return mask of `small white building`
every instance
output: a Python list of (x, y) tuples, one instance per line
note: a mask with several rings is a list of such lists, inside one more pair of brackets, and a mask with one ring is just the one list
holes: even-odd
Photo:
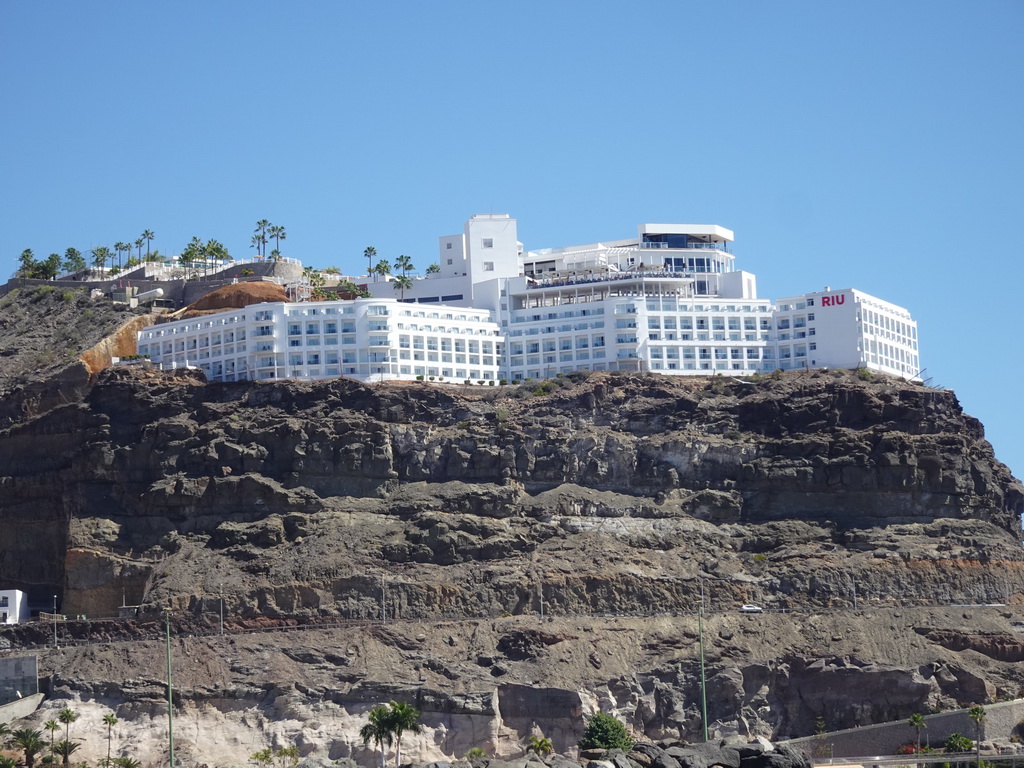
[(29, 620), (30, 613), (26, 594), (20, 590), (11, 589), (7, 590), (0, 590), (0, 625), (15, 625)]

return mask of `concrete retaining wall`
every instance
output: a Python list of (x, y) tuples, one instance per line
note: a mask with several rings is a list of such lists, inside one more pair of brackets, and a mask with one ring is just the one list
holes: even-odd
[(0, 722), (7, 723), (11, 723), (16, 720), (27, 717), (36, 711), (44, 698), (43, 693), (37, 693), (4, 705), (0, 706)]
[[(899, 746), (916, 740), (916, 732), (905, 720), (833, 732), (820, 736), (807, 737), (781, 742), (795, 746), (810, 754), (820, 757), (844, 757), (894, 754)], [(974, 740), (977, 728), (965, 709), (925, 716), (927, 728), (922, 730), (921, 739), (926, 746), (941, 747), (951, 733), (958, 733)], [(1017, 699), (1012, 701), (985, 706), (986, 717), (982, 724), (981, 735), (982, 740), (1008, 740), (1016, 725), (1024, 719), (1024, 699)]]

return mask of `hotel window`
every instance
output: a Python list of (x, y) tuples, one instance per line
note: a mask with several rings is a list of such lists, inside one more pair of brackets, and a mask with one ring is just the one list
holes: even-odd
[(493, 248), (493, 239), (489, 238), (484, 238), (482, 241), (482, 247), (487, 248)]
[(494, 271), (494, 262), (490, 262), (486, 261), (484, 262), (483, 263), (483, 267), (484, 271)]
[(446, 244), (446, 250), (451, 250), (452, 248), (452, 244), (453, 243), (449, 242), (447, 243)]

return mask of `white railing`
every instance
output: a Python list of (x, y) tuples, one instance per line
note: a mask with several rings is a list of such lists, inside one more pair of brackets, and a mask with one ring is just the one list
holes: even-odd
[(671, 246), (667, 243), (659, 242), (641, 242), (638, 246), (642, 249), (668, 249), (677, 250), (698, 249), (721, 250), (719, 251), (729, 252), (729, 248), (728, 243), (709, 243), (695, 242), (689, 243), (683, 246)]

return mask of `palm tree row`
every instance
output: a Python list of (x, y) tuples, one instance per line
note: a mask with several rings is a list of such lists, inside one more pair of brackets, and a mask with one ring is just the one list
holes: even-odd
[[(119, 241), (114, 244), (113, 249), (116, 254), (118, 271), (125, 266), (133, 266), (142, 263), (142, 245), (146, 244), (146, 255), (148, 261), (151, 254), (149, 242), (156, 236), (151, 230), (147, 229), (133, 241), (123, 242)], [(113, 268), (113, 259), (109, 247), (103, 246), (98, 249), (93, 249), (94, 263), (102, 269), (107, 259), (111, 259), (111, 264)], [(131, 253), (134, 247), (137, 251), (137, 257), (133, 259)], [(126, 252), (129, 257), (126, 262), (122, 262), (122, 256)], [(98, 257), (97, 251), (102, 251)]]
[[(386, 277), (394, 273), (392, 272), (401, 270), (401, 275), (404, 276), (409, 272), (415, 270), (411, 257), (403, 254), (396, 258), (393, 266), (387, 259), (380, 259), (375, 265), (373, 261), (377, 256), (377, 252), (374, 246), (368, 246), (364, 251), (363, 256), (367, 259), (368, 265), (368, 274), (374, 276), (374, 281), (377, 282), (377, 276)], [(435, 266), (431, 264), (431, 269)]]
[(286, 239), (287, 235), (285, 227), (280, 225), (273, 225), (268, 219), (262, 219), (257, 222), (251, 241), (251, 247), (255, 247), (257, 251), (257, 258), (267, 258), (266, 247), (269, 239), (274, 239), (275, 247), (269, 255), (275, 261), (281, 258), (280, 247), (280, 241)]
[(229, 261), (234, 259), (222, 243), (214, 239), (210, 239), (205, 244), (199, 237), (193, 237), (178, 258), (179, 263), (184, 266), (187, 274), (189, 265), (199, 261), (203, 264), (204, 275), (208, 268), (210, 260)]
[[(70, 740), (70, 727), (79, 718), (79, 714), (68, 706), (58, 713), (57, 719), (49, 719), (43, 726), (49, 733), (49, 761), (51, 765), (60, 757), (63, 768), (69, 768), (71, 758), (82, 746), (80, 742)], [(6, 723), (0, 723), (0, 738), (7, 747), (23, 752), (23, 768), (34, 768), (37, 756), (45, 750), (47, 745), (43, 738), (42, 731), (31, 728), (24, 728), (11, 731)], [(127, 757), (111, 758), (112, 736), (112, 728), (120, 721), (112, 712), (103, 716), (103, 721), (108, 727), (107, 742), (107, 756), (104, 762), (105, 768), (140, 768), (140, 761)], [(0, 768), (18, 768), (18, 762), (12, 758), (0, 756)], [(54, 734), (63, 724), (65, 728), (65, 739), (54, 741)]]
[(419, 711), (406, 702), (397, 702), (393, 700), (387, 705), (380, 705), (372, 708), (368, 714), (368, 721), (359, 732), (365, 746), (373, 742), (381, 751), (381, 767), (387, 768), (387, 754), (385, 749), (396, 743), (396, 766), (401, 766), (401, 742), (403, 734), (407, 731), (411, 733), (420, 733)]
[(393, 265), (386, 259), (381, 259), (374, 265), (373, 260), (378, 255), (376, 250), (373, 246), (369, 246), (363, 251), (368, 263), (368, 274), (372, 275), (375, 283), (380, 278), (386, 278), (400, 270), (401, 274), (396, 277), (393, 282), (394, 289), (400, 293), (400, 297), (403, 301), (405, 291), (411, 288), (413, 284), (407, 273), (415, 270), (411, 257), (403, 254), (397, 257)]

